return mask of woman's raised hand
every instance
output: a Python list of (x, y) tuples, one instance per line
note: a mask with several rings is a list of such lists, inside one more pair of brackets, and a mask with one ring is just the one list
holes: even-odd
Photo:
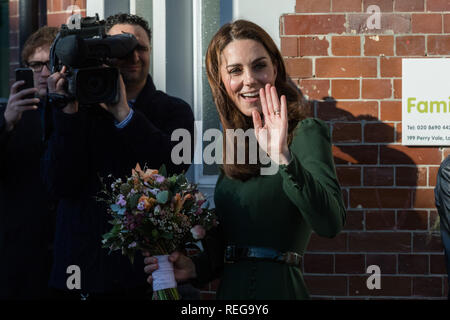
[(287, 118), (287, 104), (286, 97), (283, 95), (279, 98), (275, 87), (270, 84), (266, 84), (265, 88), (261, 88), (259, 93), (261, 102), (262, 110), (264, 118), (264, 126), (260, 115), (255, 109), (252, 113), (253, 122), (255, 131), (256, 138), (260, 146), (276, 164), (287, 164), (290, 160), (290, 155), (287, 142), (288, 123)]

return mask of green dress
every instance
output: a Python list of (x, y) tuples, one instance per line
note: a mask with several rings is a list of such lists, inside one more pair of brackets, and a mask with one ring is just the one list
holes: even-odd
[[(303, 255), (313, 230), (320, 236), (331, 238), (339, 233), (345, 222), (346, 213), (334, 165), (328, 126), (319, 119), (309, 118), (299, 123), (294, 133), (294, 138), (289, 148), (292, 159), (288, 165), (281, 165), (275, 175), (260, 175), (245, 182), (228, 178), (221, 174), (216, 185), (214, 198), (221, 229), (219, 244), (215, 248), (209, 245), (205, 254), (209, 252), (210, 257), (194, 260), (200, 278), (211, 278), (213, 272), (211, 251), (219, 252), (217, 261), (223, 257), (223, 246), (230, 244), (265, 247), (269, 247), (282, 252), (291, 251)], [(309, 295), (301, 271), (298, 267), (270, 261), (241, 261), (233, 263), (221, 264), (221, 280), (217, 293), (217, 299), (308, 299)]]

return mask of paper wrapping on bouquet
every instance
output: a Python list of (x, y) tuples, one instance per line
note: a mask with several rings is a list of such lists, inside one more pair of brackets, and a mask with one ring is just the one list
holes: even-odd
[(175, 280), (173, 268), (173, 263), (168, 260), (169, 255), (159, 255), (155, 256), (158, 260), (158, 269), (152, 273), (153, 281), (153, 290), (156, 291), (165, 289), (170, 288), (176, 288), (177, 284)]

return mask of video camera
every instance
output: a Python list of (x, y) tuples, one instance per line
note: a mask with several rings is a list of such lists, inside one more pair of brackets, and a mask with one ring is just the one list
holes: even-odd
[(111, 36), (106, 35), (105, 24), (104, 20), (100, 21), (97, 14), (96, 17), (89, 17), (81, 18), (80, 24), (80, 28), (72, 29), (65, 24), (63, 24), (50, 49), (50, 61), (52, 73), (60, 71), (64, 65), (68, 67), (66, 77), (68, 84), (67, 90), (70, 100), (76, 99), (81, 104), (87, 105), (101, 103), (101, 102), (114, 104), (118, 102), (120, 97), (119, 76), (119, 69), (112, 67), (106, 67), (103, 65), (110, 65), (110, 58), (124, 58), (135, 49), (138, 43), (135, 37), (130, 34), (123, 34)]

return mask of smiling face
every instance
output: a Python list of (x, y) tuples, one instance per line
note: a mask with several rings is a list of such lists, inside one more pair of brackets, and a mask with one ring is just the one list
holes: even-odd
[[(46, 65), (44, 65), (41, 71), (33, 71), (34, 87), (38, 89), (38, 96), (43, 97), (47, 94), (47, 78), (51, 75), (50, 71)], [(37, 47), (35, 51), (30, 55), (27, 61), (27, 64), (40, 63), (38, 62), (44, 63), (48, 63), (49, 59), (49, 50), (50, 52), (49, 46), (40, 46), (42, 47)]]
[(246, 116), (251, 117), (253, 109), (261, 113), (261, 102), (259, 96), (259, 89), (264, 88), (267, 83), (274, 85), (276, 80), (277, 72), (275, 65), (273, 64), (269, 54), (262, 44), (254, 40), (247, 39), (243, 40), (235, 40), (229, 43), (222, 52), (220, 66), (221, 79), (225, 87), (229, 97), (240, 111)]
[(135, 50), (123, 59), (116, 59), (115, 64), (120, 70), (121, 73), (126, 84), (132, 84), (145, 82), (149, 72), (150, 58), (150, 41), (146, 32), (141, 26), (128, 24), (116, 24), (108, 32), (109, 35), (115, 35), (124, 33), (128, 33), (134, 35), (138, 41), (138, 45)]

